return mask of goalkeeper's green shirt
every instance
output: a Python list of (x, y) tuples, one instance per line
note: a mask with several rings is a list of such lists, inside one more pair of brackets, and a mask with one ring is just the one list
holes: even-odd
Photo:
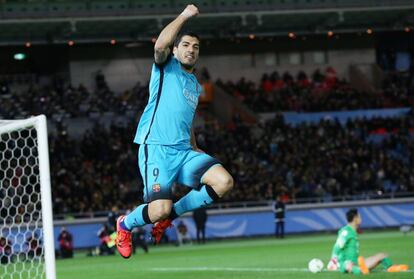
[(356, 231), (351, 226), (347, 225), (339, 230), (337, 239), (332, 251), (332, 258), (337, 258), (342, 267), (348, 260), (356, 264), (358, 263), (359, 249), (359, 243)]

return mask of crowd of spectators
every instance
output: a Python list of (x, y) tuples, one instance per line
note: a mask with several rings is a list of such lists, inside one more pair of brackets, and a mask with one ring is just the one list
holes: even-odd
[[(232, 200), (246, 200), (271, 199), (278, 194), (288, 194), (290, 199), (294, 201), (299, 198), (318, 198), (322, 200), (331, 200), (336, 196), (351, 196), (368, 193), (405, 192), (414, 190), (413, 159), (414, 146), (411, 135), (414, 119), (410, 116), (394, 119), (354, 120), (343, 126), (335, 121), (322, 121), (318, 124), (303, 124), (293, 127), (284, 123), (283, 117), (279, 115), (276, 119), (256, 127), (249, 127), (236, 120), (230, 131), (214, 129), (207, 129), (199, 134), (199, 142), (211, 153), (218, 157), (229, 169), (235, 179), (236, 190), (231, 192), (225, 199)], [(374, 141), (375, 135), (384, 140)], [(230, 132), (233, 137), (225, 137)]]
[(404, 75), (391, 73), (384, 78), (382, 89), (371, 92), (362, 92), (354, 88), (350, 83), (343, 79), (338, 78), (336, 72), (333, 68), (329, 67), (323, 72), (317, 69), (310, 77), (304, 72), (300, 70), (295, 79), (288, 71), (281, 75), (276, 71), (270, 74), (264, 74), (259, 84), (242, 78), (236, 82), (229, 81), (225, 82), (218, 80), (217, 85), (221, 87), (252, 109), (258, 112), (285, 111), (304, 111), (309, 112), (324, 111), (352, 110), (357, 109), (380, 108), (401, 107), (413, 105), (414, 87), (414, 79), (408, 74), (406, 78)]
[(46, 114), (47, 116), (58, 115), (69, 118), (89, 116), (92, 113), (100, 113), (111, 112), (120, 115), (124, 115), (129, 111), (142, 111), (145, 107), (148, 96), (148, 86), (138, 83), (132, 89), (119, 93), (113, 92), (108, 86), (103, 75), (99, 73), (96, 78), (96, 85), (93, 91), (89, 90), (81, 84), (77, 87), (72, 86), (59, 77), (55, 77), (52, 81), (43, 85), (36, 83), (26, 86), (21, 86), (17, 91), (6, 83), (0, 86), (0, 118), (11, 119), (30, 117), (31, 115)]
[[(304, 124), (293, 126), (286, 124), (280, 113), (273, 120), (255, 125), (246, 125), (236, 116), (230, 126), (220, 126), (217, 121), (212, 121), (196, 131), (198, 146), (220, 160), (235, 178), (235, 189), (221, 201), (227, 202), (269, 200), (279, 195), (292, 202), (305, 198), (326, 201), (370, 193), (378, 194), (414, 191), (414, 145), (411, 140), (414, 118), (412, 114), (392, 119), (362, 119), (350, 121), (346, 126), (334, 121), (322, 121), (317, 124)], [(135, 132), (138, 114), (130, 122), (110, 125), (108, 129), (98, 124), (79, 137), (74, 137), (68, 134), (65, 127), (57, 125), (57, 132), (49, 137), (54, 209), (55, 214), (82, 213), (106, 211), (115, 206), (126, 209), (135, 207), (142, 197), (143, 184), (137, 166), (137, 146), (131, 142)], [(252, 106), (264, 110), (335, 110), (407, 105), (411, 99), (408, 89), (398, 76), (389, 76), (384, 85), (382, 97), (361, 94), (350, 87), (348, 83), (338, 80), (332, 68), (325, 73), (315, 72), (311, 80), (302, 71), (295, 80), (288, 72), (281, 77), (276, 73), (263, 77), (261, 89), (257, 89), (254, 84), (243, 80), (235, 85), (221, 83), (225, 88), (238, 91), (235, 96)], [(108, 87), (103, 76), (98, 74), (96, 80), (96, 89), (91, 93), (82, 86), (74, 88), (57, 79), (51, 87), (32, 86), (21, 94), (11, 94), (9, 88), (2, 86), (0, 116), (7, 119), (41, 113), (51, 114), (60, 113), (70, 118), (84, 116), (90, 113), (111, 111), (123, 115), (127, 110), (142, 111), (148, 97), (147, 86), (139, 85), (121, 95), (114, 94)], [(178, 187), (176, 199), (185, 193), (182, 187)]]
[[(358, 195), (395, 193), (414, 191), (414, 144), (412, 140), (414, 125), (414, 118), (411, 114), (403, 117), (388, 119), (359, 119), (351, 121), (344, 125), (332, 120), (324, 120), (317, 124), (301, 124), (294, 127), (285, 123), (281, 114), (263, 124), (249, 126), (235, 118), (232, 125), (223, 127), (214, 122), (196, 130), (198, 146), (220, 160), (235, 178), (235, 189), (221, 201), (226, 202), (271, 200), (277, 195), (283, 195), (292, 202), (305, 198), (322, 201), (329, 201), (344, 197), (353, 198)], [(52, 180), (55, 212), (59, 213), (99, 211), (109, 210), (114, 205), (120, 208), (132, 208), (139, 202), (142, 195), (143, 184), (137, 168), (137, 146), (131, 142), (135, 129), (135, 123), (125, 126), (113, 125), (107, 130), (96, 127), (79, 140), (71, 139), (66, 134), (51, 139)], [(185, 192), (183, 187), (177, 187), (177, 198)]]
[(83, 213), (108, 210), (113, 206), (123, 207), (135, 205), (141, 195), (138, 191), (142, 191), (142, 181), (138, 179), (139, 175), (137, 164), (137, 146), (132, 143), (132, 137), (135, 131), (135, 122), (126, 127), (115, 125), (111, 125), (108, 130), (97, 125), (90, 131), (86, 132), (81, 139), (70, 138), (63, 129), (49, 140), (54, 205), (54, 212), (59, 213), (70, 213), (74, 212)]
[[(250, 81), (243, 77), (238, 82), (217, 80), (216, 85), (221, 87), (254, 110), (258, 112), (285, 111), (301, 111), (305, 112), (346, 110), (413, 106), (414, 86), (414, 79), (412, 74), (403, 75), (390, 72), (384, 77), (382, 89), (375, 92), (362, 92), (356, 89), (346, 80), (338, 78), (335, 69), (329, 67), (324, 71), (316, 70), (310, 77), (302, 70), (295, 77), (287, 71), (281, 75), (276, 71), (270, 74), (264, 74), (260, 83)], [(46, 85), (32, 83), (28, 86), (20, 86), (18, 90), (14, 90), (5, 83), (0, 83), (0, 118), (11, 119), (26, 117), (42, 113), (48, 115), (59, 115), (71, 118), (76, 117), (88, 116), (92, 113), (100, 113), (111, 112), (121, 116), (129, 112), (133, 113), (144, 109), (148, 94), (148, 85), (139, 83), (134, 87), (121, 93), (112, 91), (107, 84), (104, 75), (99, 72), (96, 76), (94, 90), (89, 90), (81, 84), (77, 87), (72, 86), (60, 77), (55, 77)], [(199, 75), (201, 81), (209, 80), (210, 76), (207, 70), (203, 68)]]

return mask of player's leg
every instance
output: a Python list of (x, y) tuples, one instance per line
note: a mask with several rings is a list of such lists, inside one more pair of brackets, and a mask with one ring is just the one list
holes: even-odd
[(379, 253), (375, 255), (367, 258), (366, 257), (365, 262), (366, 266), (371, 270), (380, 264), (383, 268), (389, 272), (397, 272), (406, 271), (409, 269), (408, 265), (403, 264), (397, 265), (393, 265), (393, 264), (391, 260), (386, 253)]
[(192, 211), (198, 208), (207, 206), (215, 202), (231, 189), (233, 186), (233, 179), (231, 176), (217, 160), (206, 154), (190, 150), (187, 159), (182, 166), (178, 175), (178, 183), (194, 188), (189, 193), (174, 204), (170, 217), (170, 218), (174, 219), (187, 212)]
[(154, 223), (164, 219), (168, 217), (170, 214), (173, 204), (171, 199), (159, 199), (161, 200), (156, 200), (149, 203), (148, 206), (148, 213), (151, 223)]
[(339, 262), (339, 268), (341, 272), (345, 273), (349, 273), (358, 275), (363, 274), (367, 274), (369, 273), (369, 269), (365, 270), (358, 264), (356, 264), (351, 261), (347, 260), (348, 261)]
[(233, 188), (234, 184), (233, 178), (232, 177), (225, 168), (221, 165), (215, 165), (210, 168), (202, 177), (201, 182), (202, 184), (211, 186), (219, 198), (223, 197), (223, 196)]
[(165, 220), (159, 223), (154, 226), (152, 234), (156, 241), (161, 237), (164, 231), (171, 223), (171, 221), (185, 213), (211, 204), (220, 198), (233, 187), (233, 180), (231, 176), (221, 165), (217, 160), (207, 154), (191, 150), (181, 151), (185, 156), (178, 173), (177, 182), (190, 187), (193, 188), (190, 192), (173, 205), (170, 216)]
[(139, 167), (144, 183), (144, 203), (135, 208), (132, 212), (125, 216), (119, 216), (117, 223), (117, 249), (124, 258), (128, 258), (131, 254), (130, 233), (133, 228), (142, 226), (146, 224), (154, 223), (167, 217), (170, 213), (172, 207), (171, 192), (171, 187), (176, 175), (170, 172), (174, 163), (166, 159), (165, 151), (163, 146), (151, 145), (141, 145), (139, 151)]
[(393, 264), (391, 260), (386, 253), (379, 253), (373, 256), (369, 257), (368, 256), (365, 260), (361, 255), (358, 259), (359, 265), (361, 268), (361, 270), (366, 269), (371, 270), (378, 266), (380, 263), (383, 268), (389, 272), (396, 272), (407, 271), (409, 268), (409, 266), (405, 264), (393, 265)]
[(398, 264), (394, 265), (391, 260), (386, 253), (379, 253), (375, 255), (365, 259), (365, 262), (367, 266), (370, 270), (381, 264), (382, 267), (389, 272), (397, 272), (406, 271), (409, 269), (408, 265), (402, 264)]
[[(383, 261), (390, 261), (386, 253), (378, 253), (374, 255), (366, 258), (365, 259), (365, 263), (367, 268), (370, 270), (374, 269), (377, 266)], [(387, 268), (391, 266), (393, 264), (391, 263)]]
[(147, 202), (138, 206), (138, 207), (125, 217), (124, 223), (126, 228), (130, 230), (135, 227), (142, 226), (146, 224), (153, 223), (166, 218), (170, 213), (172, 207), (171, 192), (171, 187), (175, 177), (176, 176), (169, 171), (175, 163), (166, 159), (166, 152), (165, 147), (154, 145), (141, 145), (139, 151), (139, 168), (144, 184), (144, 201)]

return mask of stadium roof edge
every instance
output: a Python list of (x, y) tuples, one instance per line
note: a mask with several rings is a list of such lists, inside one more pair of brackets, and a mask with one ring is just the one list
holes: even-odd
[[(401, 10), (414, 9), (414, 3), (410, 5), (388, 6), (382, 6), (350, 7), (323, 8), (307, 9), (285, 10), (259, 11), (243, 11), (231, 12), (209, 13), (205, 13), (198, 15), (198, 18), (209, 18), (222, 17), (241, 16), (239, 17), (254, 15), (252, 16), (275, 15), (284, 15), (307, 14), (339, 13), (352, 12), (366, 12), (389, 11), (396, 11)], [(10, 19), (4, 18), (0, 21), (0, 25), (9, 24), (47, 23), (50, 22), (76, 22), (81, 21), (85, 22), (90, 21), (123, 21), (130, 20), (153, 19), (160, 21), (164, 19), (176, 18), (177, 14), (168, 14), (136, 15), (121, 15), (105, 16), (93, 16), (71, 17), (52, 17), (30, 18), (12, 18)]]

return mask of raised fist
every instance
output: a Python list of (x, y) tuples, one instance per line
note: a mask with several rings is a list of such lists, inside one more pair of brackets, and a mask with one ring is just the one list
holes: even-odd
[(187, 6), (181, 14), (183, 16), (187, 18), (190, 18), (195, 16), (199, 14), (198, 8), (194, 5), (190, 4), (192, 5), (187, 5)]

